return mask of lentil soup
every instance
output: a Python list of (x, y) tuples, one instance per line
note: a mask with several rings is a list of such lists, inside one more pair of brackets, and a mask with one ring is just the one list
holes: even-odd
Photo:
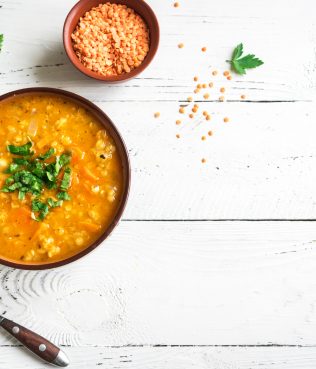
[(33, 265), (54, 263), (71, 257), (86, 249), (100, 238), (112, 224), (120, 206), (124, 190), (124, 182), (121, 158), (114, 141), (108, 131), (96, 117), (82, 106), (71, 99), (41, 92), (34, 94), (22, 94), (0, 101), (0, 258), (24, 265)]

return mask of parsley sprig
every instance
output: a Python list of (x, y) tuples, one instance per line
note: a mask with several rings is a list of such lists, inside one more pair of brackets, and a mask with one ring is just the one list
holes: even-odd
[(232, 55), (232, 59), (231, 60), (227, 60), (231, 65), (235, 72), (241, 75), (247, 74), (246, 73), (246, 69), (256, 68), (257, 67), (265, 63), (253, 54), (249, 54), (245, 56), (242, 57), (243, 51), (243, 45), (241, 42), (234, 50)]
[[(8, 145), (7, 150), (12, 154), (18, 156), (13, 158), (12, 162), (4, 172), (11, 175), (6, 180), (1, 192), (9, 193), (18, 191), (18, 197), (21, 201), (25, 198), (26, 194), (30, 194), (32, 198), (32, 217), (34, 220), (41, 221), (45, 218), (51, 208), (62, 206), (63, 200), (70, 200), (70, 196), (67, 192), (71, 184), (71, 169), (69, 165), (71, 160), (71, 153), (65, 153), (54, 157), (55, 151), (52, 147), (46, 152), (36, 157), (33, 156), (35, 152), (31, 151), (32, 145), (31, 141), (21, 146)], [(43, 192), (45, 188), (50, 189), (56, 189), (56, 200), (49, 198), (44, 202), (40, 200), (40, 196)], [(45, 161), (50, 159), (49, 164)]]

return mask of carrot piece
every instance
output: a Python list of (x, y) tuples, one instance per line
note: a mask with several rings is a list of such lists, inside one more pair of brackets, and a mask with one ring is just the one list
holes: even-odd
[(41, 149), (48, 143), (47, 138), (48, 137), (45, 137), (43, 138), (37, 142), (37, 145), (39, 149)]
[(11, 222), (15, 223), (19, 225), (26, 225), (30, 224), (32, 219), (31, 216), (31, 210), (23, 206), (20, 206), (22, 207), (12, 210), (10, 214), (10, 218)]
[(96, 176), (91, 170), (86, 167), (83, 167), (81, 170), (81, 175), (82, 173), (83, 177), (91, 181), (98, 181), (99, 179), (100, 178)]
[(94, 232), (98, 231), (101, 227), (100, 225), (96, 224), (86, 221), (82, 221), (78, 223), (80, 224), (79, 225), (85, 228), (89, 231)]
[(47, 229), (47, 224), (46, 224), (42, 222), (41, 222), (38, 227), (34, 234), (33, 235), (31, 239), (31, 241), (34, 241), (40, 234), (46, 227)]
[(72, 146), (70, 149), (72, 153), (72, 164), (76, 164), (81, 160), (84, 158), (85, 154), (80, 148), (76, 146)]

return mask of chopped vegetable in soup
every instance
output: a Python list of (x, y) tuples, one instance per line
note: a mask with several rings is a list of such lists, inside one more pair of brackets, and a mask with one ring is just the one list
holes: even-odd
[(22, 261), (26, 263), (40, 263), (61, 260), (77, 253), (92, 244), (112, 222), (119, 204), (123, 184), (120, 158), (113, 141), (101, 123), (87, 111), (72, 101), (51, 95), (41, 94), (14, 97), (0, 103), (0, 256), (9, 260)]

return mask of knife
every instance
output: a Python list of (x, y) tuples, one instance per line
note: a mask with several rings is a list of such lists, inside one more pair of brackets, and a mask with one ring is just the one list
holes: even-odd
[(60, 367), (65, 367), (69, 365), (69, 360), (65, 353), (59, 348), (44, 338), (28, 329), (0, 315), (0, 326), (19, 341), (23, 345), (31, 351), (36, 355), (47, 362)]

